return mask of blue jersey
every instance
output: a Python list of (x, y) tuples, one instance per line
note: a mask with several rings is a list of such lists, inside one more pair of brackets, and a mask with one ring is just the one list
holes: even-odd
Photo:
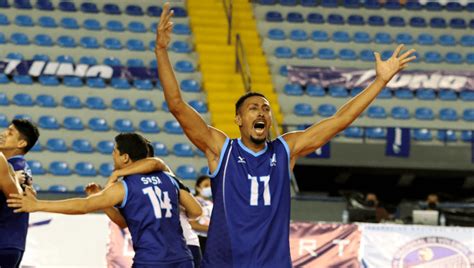
[[(24, 251), (25, 249), (26, 238), (28, 229), (29, 213), (13, 213), (13, 209), (7, 208), (6, 198), (4, 194), (0, 192), (0, 249), (15, 249)], [(15, 156), (8, 159), (8, 161), (15, 171), (24, 170), (27, 175), (31, 177), (31, 171), (26, 161), (23, 156)]]
[(203, 267), (291, 267), (291, 261), (289, 245), (290, 197), (290, 182), (289, 149), (285, 141), (281, 137), (273, 141), (266, 143), (266, 148), (256, 154), (244, 145), (240, 139), (226, 140), (221, 152), (219, 166), (211, 176), (212, 180), (212, 191), (214, 204), (203, 262)]
[(187, 247), (182, 232), (179, 215), (179, 196), (178, 187), (174, 181), (165, 173), (161, 172), (157, 172), (144, 175), (139, 174), (125, 177), (122, 182), (126, 193), (120, 208), (120, 212), (124, 216), (131, 234), (135, 253), (134, 260), (134, 265), (167, 266), (178, 263), (192, 260), (192, 255)]

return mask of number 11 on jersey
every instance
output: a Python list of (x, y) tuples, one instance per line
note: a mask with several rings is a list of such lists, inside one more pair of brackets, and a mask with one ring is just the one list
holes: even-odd
[(269, 186), (270, 176), (259, 176), (261, 177), (252, 176), (248, 173), (248, 179), (251, 180), (250, 199), (250, 205), (253, 206), (258, 206), (259, 194), (259, 182), (264, 184), (263, 185), (264, 189), (263, 194), (264, 205), (266, 206), (270, 206), (271, 204), (271, 199), (270, 190)]

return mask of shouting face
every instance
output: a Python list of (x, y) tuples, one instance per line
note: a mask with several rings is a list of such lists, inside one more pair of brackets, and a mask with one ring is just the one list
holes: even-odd
[(253, 143), (257, 145), (261, 144), (265, 142), (269, 136), (272, 120), (271, 108), (268, 100), (263, 97), (259, 96), (252, 96), (245, 100), (238, 112), (235, 120), (240, 129), (241, 135), (244, 138), (249, 138)]

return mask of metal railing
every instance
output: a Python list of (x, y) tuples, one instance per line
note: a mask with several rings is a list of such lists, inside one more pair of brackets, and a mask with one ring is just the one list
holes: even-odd
[(228, 32), (227, 41), (228, 45), (231, 45), (232, 39), (232, 31), (233, 13), (233, 0), (222, 0), (228, 24)]
[(252, 82), (250, 68), (248, 61), (246, 52), (241, 39), (240, 34), (236, 33), (235, 54), (236, 58), (235, 61), (236, 65), (235, 66), (236, 73), (240, 73), (246, 92), (248, 92), (252, 90)]

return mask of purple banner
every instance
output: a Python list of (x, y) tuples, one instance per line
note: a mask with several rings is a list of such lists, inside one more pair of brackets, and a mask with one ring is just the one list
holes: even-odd
[[(288, 76), (291, 83), (298, 83), (302, 85), (313, 84), (318, 84), (324, 87), (331, 85), (340, 85), (347, 88), (362, 87), (367, 87), (375, 78), (375, 69), (368, 70), (333, 68), (306, 67), (298, 66), (288, 66)], [(392, 78), (394, 79), (386, 86), (393, 89), (402, 88), (409, 88), (413, 90), (421, 88), (429, 88), (437, 90), (442, 89), (448, 89), (457, 91), (464, 90), (474, 90), (474, 72), (466, 71), (403, 71)]]

